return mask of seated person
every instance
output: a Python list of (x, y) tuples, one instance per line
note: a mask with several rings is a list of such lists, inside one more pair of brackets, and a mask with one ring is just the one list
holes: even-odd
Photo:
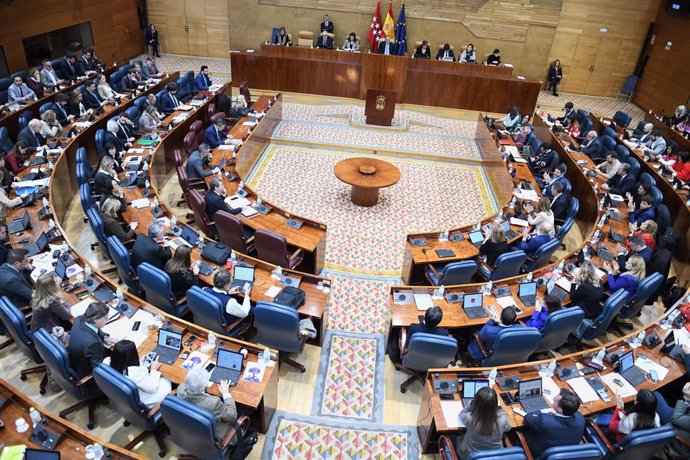
[(454, 51), (453, 51), (448, 43), (445, 43), (441, 49), (439, 49), (438, 53), (437, 53), (435, 58), (436, 60), (440, 60), (454, 62), (455, 60)]
[(108, 103), (108, 100), (102, 100), (98, 94), (95, 80), (88, 80), (85, 84), (83, 95), (83, 102), (84, 106), (88, 109), (92, 109), (95, 113), (99, 112), (102, 106)]
[(554, 215), (551, 209), (551, 202), (549, 198), (545, 197), (541, 197), (537, 204), (537, 208), (535, 209), (531, 202), (524, 202), (523, 207), (527, 213), (527, 220), (530, 225), (537, 230), (547, 224), (551, 229), (549, 235), (552, 239), (555, 235), (554, 224)]
[(292, 43), (289, 38), (289, 34), (286, 32), (286, 28), (282, 26), (281, 26), (279, 30), (279, 33), (274, 37), (273, 44), (276, 45), (286, 46), (290, 46), (293, 44)]
[[(516, 327), (522, 327), (516, 322), (517, 318), (517, 314), (515, 309), (511, 307), (507, 307), (502, 310), (499, 318), (492, 316), (482, 328), (477, 332), (484, 345), (485, 349), (491, 352), (495, 344), (498, 334), (503, 330)], [(473, 340), (468, 347), (468, 351), (472, 359), (476, 362), (480, 362), (485, 358), (479, 345), (476, 340)]]
[(131, 67), (127, 72), (122, 78), (120, 83), (121, 87), (124, 92), (129, 92), (134, 93), (138, 90), (139, 82), (137, 78), (135, 69)]
[(166, 114), (172, 113), (181, 105), (177, 97), (177, 86), (175, 83), (171, 83), (166, 86), (166, 91), (160, 98), (159, 105), (160, 103), (160, 111)]
[(639, 236), (633, 236), (629, 238), (628, 243), (630, 250), (626, 255), (626, 249), (623, 245), (617, 244), (616, 249), (618, 255), (617, 260), (619, 265), (624, 266), (627, 259), (634, 255), (641, 257), (645, 261), (645, 266), (650, 263), (653, 255), (653, 251), (651, 248), (647, 247), (643, 239)]
[(563, 193), (564, 187), (563, 183), (557, 182), (550, 187), (551, 194), (553, 198), (551, 202), (551, 210), (554, 216), (554, 221), (564, 221), (567, 215), (568, 205), (567, 196)]
[(139, 117), (139, 127), (142, 132), (149, 133), (156, 131), (156, 129), (160, 127), (162, 123), (162, 119), (155, 106), (155, 105), (146, 107), (143, 114)]
[(243, 95), (238, 95), (232, 102), (230, 111), (231, 117), (240, 118), (251, 115), (256, 113), (255, 111), (249, 108), (246, 99)]
[(104, 231), (106, 236), (116, 236), (122, 243), (132, 240), (136, 235), (135, 230), (131, 228), (128, 224), (123, 223), (120, 218), (121, 203), (116, 197), (108, 197), (102, 202), (100, 211), (104, 226)]
[(192, 264), (191, 259), (191, 255), (192, 249), (186, 245), (182, 245), (176, 249), (171, 259), (166, 262), (164, 270), (170, 277), (173, 294), (177, 302), (185, 297), (188, 290), (194, 286), (201, 286), (201, 282), (199, 278), (199, 263)]
[[(209, 385), (211, 373), (200, 367), (195, 367), (187, 372), (184, 383), (177, 388), (177, 396), (199, 407), (210, 411), (215, 420), (216, 433), (215, 434), (217, 439), (224, 439), (230, 429), (238, 418), (236, 405), (234, 400), (230, 393), (230, 384), (227, 380), (223, 380), (216, 386), (222, 397), (215, 396), (205, 392)], [(230, 442), (231, 445), (235, 444), (236, 440)]]
[(442, 336), (448, 336), (448, 330), (444, 328), (439, 328), (438, 326), (441, 322), (443, 318), (443, 312), (441, 308), (435, 305), (434, 307), (427, 309), (424, 316), (424, 321), (421, 323), (413, 324), (408, 328), (406, 341), (402, 350), (401, 349), (403, 355), (406, 353), (411, 339), (414, 334), (420, 332)]
[(105, 155), (100, 161), (99, 167), (94, 177), (94, 193), (97, 195), (111, 194), (115, 187), (119, 186), (114, 160), (109, 156)]
[(505, 412), (498, 404), (498, 398), (496, 393), (491, 387), (484, 387), (477, 392), (471, 403), (463, 408), (458, 416), (460, 420), (467, 429), (457, 438), (456, 449), (459, 458), (464, 459), (468, 458), (471, 453), (486, 450), (503, 448), (502, 441), (503, 435), (512, 429), (509, 418)]
[(618, 160), (616, 152), (609, 151), (606, 157), (606, 161), (601, 163), (597, 166), (595, 170), (598, 176), (606, 178), (607, 180), (612, 178), (618, 171), (621, 166), (621, 162)]
[(208, 91), (209, 88), (213, 83), (210, 75), (208, 66), (202, 65), (199, 72), (194, 79), (193, 87), (194, 91), (201, 91), (203, 90)]
[(416, 48), (414, 53), (413, 56), (415, 59), (430, 59), (431, 57), (431, 53), (429, 45), (427, 41), (428, 40), (423, 40), (421, 44)]
[(564, 128), (564, 132), (573, 138), (577, 139), (581, 138), (581, 126), (576, 114), (572, 113), (567, 117), (566, 124), (562, 127)]
[[(25, 170), (29, 165), (29, 161), (28, 159), (31, 155), (30, 149), (26, 142), (22, 140), (18, 140), (18, 141), (4, 159), (8, 170), (11, 174), (15, 176)], [(37, 137), (41, 137), (40, 132), (37, 133)]]
[(603, 160), (605, 157), (602, 151), (602, 147), (601, 142), (598, 138), (597, 132), (591, 129), (587, 134), (584, 141), (580, 146), (580, 151), (587, 155), (593, 160)]
[(163, 73), (159, 70), (153, 58), (149, 55), (144, 62), (142, 67), (142, 71), (143, 77), (149, 79), (161, 77)]
[(205, 130), (204, 137), (204, 143), (208, 144), (211, 149), (214, 149), (220, 145), (227, 144), (231, 144), (233, 139), (225, 132), (226, 127), (226, 123), (224, 119), (219, 119)]
[(62, 129), (62, 127), (58, 121), (55, 112), (52, 110), (48, 109), (41, 114), (41, 136), (47, 139), (55, 138)]
[(232, 337), (237, 337), (238, 333), (245, 328), (247, 324), (252, 322), (252, 318), (253, 306), (250, 300), (251, 288), (244, 293), (241, 303), (237, 300), (236, 294), (242, 292), (242, 287), (232, 288), (232, 277), (230, 271), (224, 268), (220, 268), (215, 274), (213, 280), (213, 287), (204, 287), (203, 290), (219, 299), (224, 307), (224, 313), (228, 324), (232, 324), (239, 320), (243, 320), (233, 327), (226, 333)]
[(674, 127), (678, 124), (684, 121), (688, 118), (688, 111), (685, 105), (680, 105), (676, 107), (676, 108), (673, 116), (669, 119), (670, 126)]
[(480, 255), (485, 256), (487, 265), (492, 269), (494, 268), (497, 258), (504, 253), (511, 251), (505, 235), (505, 231), (502, 225), (494, 225), (490, 231), (490, 235), (479, 248)]
[(635, 295), (639, 282), (646, 277), (645, 263), (641, 256), (633, 255), (625, 261), (625, 272), (621, 274), (618, 262), (604, 262), (604, 269), (608, 272), (607, 279), (609, 289), (612, 293), (622, 288), (626, 290), (631, 297)]
[(25, 104), (32, 100), (35, 100), (36, 98), (35, 92), (28, 87), (24, 82), (21, 76), (15, 76), (13, 80), (13, 84), (9, 86), (7, 92), (8, 102), (15, 102)]
[(564, 114), (559, 118), (555, 120), (559, 125), (567, 126), (570, 115), (577, 115), (573, 102), (569, 101), (564, 104)]
[(679, 153), (678, 146), (674, 141), (668, 141), (665, 153), (660, 156), (657, 160), (663, 165), (666, 172), (673, 172), (673, 165), (679, 161), (680, 157)]
[[(656, 222), (652, 220), (648, 220), (643, 222), (638, 226), (631, 226), (631, 230), (633, 231), (632, 236), (637, 236), (642, 238), (646, 246), (653, 251), (656, 249), (656, 239), (658, 228), (658, 226)], [(628, 249), (632, 249), (631, 248), (630, 240), (628, 238), (627, 245)]]
[(492, 65), (499, 66), (501, 62), (500, 54), (500, 50), (495, 48), (492, 54), (488, 56), (487, 61), (486, 60), (487, 65)]
[(627, 163), (623, 163), (615, 176), (608, 180), (602, 185), (602, 189), (608, 192), (626, 197), (628, 193), (634, 193), (638, 186), (637, 181), (634, 176), (630, 173), (631, 165)]
[(346, 39), (343, 45), (342, 49), (348, 51), (360, 51), (360, 42), (355, 33), (356, 32), (351, 32)]
[[(10, 249), (12, 249), (9, 243), (7, 230), (7, 224), (0, 222), (0, 265), (1, 265), (7, 262), (7, 257)], [(2, 171), (0, 168), (0, 174)]]
[(35, 93), (37, 98), (41, 98), (44, 97), (44, 93), (45, 89), (43, 84), (41, 81), (40, 72), (38, 68), (32, 68), (29, 73), (29, 75), (26, 81), (27, 86)]
[(637, 189), (631, 192), (626, 193), (627, 204), (628, 208), (639, 207), (640, 204), (643, 197), (647, 195), (651, 195), (651, 184), (645, 183), (637, 183)]
[(517, 248), (523, 250), (530, 259), (534, 257), (541, 246), (548, 242), (553, 238), (550, 236), (553, 226), (545, 221), (540, 227), (536, 229), (536, 235), (530, 236), (528, 228), (523, 229), (522, 240)]
[(538, 411), (528, 413), (523, 419), (526, 427), (525, 438), (534, 458), (538, 457), (546, 450), (552, 447), (574, 445), (579, 444), (584, 434), (586, 420), (578, 411), (581, 401), (577, 394), (571, 390), (563, 388), (553, 399), (552, 413), (545, 413)]
[(333, 39), (329, 36), (329, 32), (324, 30), (316, 41), (315, 48), (334, 49)]
[(219, 170), (216, 168), (205, 170), (205, 166), (211, 162), (209, 145), (203, 143), (199, 145), (198, 150), (192, 153), (189, 157), (186, 164), (186, 170), (188, 179), (201, 179), (216, 174)]
[(83, 94), (81, 91), (75, 89), (71, 93), (70, 99), (67, 105), (68, 111), (75, 118), (83, 120), (85, 119), (89, 119), (93, 116), (94, 110), (86, 107), (83, 101)]
[(393, 41), (392, 41), (390, 36), (386, 36), (383, 43), (379, 42), (377, 53), (387, 55), (397, 55), (397, 44)]
[(50, 333), (52, 333), (54, 327), (61, 327), (65, 330), (70, 330), (73, 317), (71, 313), (71, 306), (62, 300), (58, 295), (59, 291), (54, 277), (52, 273), (45, 273), (37, 278), (31, 301), (32, 316), (31, 321), (31, 331), (35, 332), (42, 327)]
[(560, 310), (562, 307), (560, 300), (556, 297), (551, 295), (547, 295), (543, 302), (540, 297), (536, 299), (535, 308), (532, 317), (525, 322), (525, 327), (533, 327), (538, 329), (541, 331), (545, 326), (549, 313)]
[[(534, 130), (530, 122), (530, 114), (524, 114), (521, 122), (521, 126), (519, 130), (515, 131), (511, 134), (516, 145), (519, 149), (523, 149), (531, 132)], [(549, 147), (547, 143), (546, 147), (550, 150), (550, 145)], [(531, 160), (531, 157), (527, 157), (528, 161)]]
[(0, 296), (7, 296), (12, 303), (18, 307), (22, 307), (30, 304), (33, 294), (33, 288), (30, 280), (30, 274), (33, 269), (27, 250), (22, 248), (8, 250), (7, 261), (0, 268)]
[[(0, 187), (0, 222), (5, 222), (6, 218), (6, 210), (9, 208), (14, 208), (21, 205), (23, 202), (22, 198), (19, 196), (14, 197), (16, 198), (10, 199), (7, 195), (7, 193), (4, 188)], [(0, 168), (0, 184), (4, 180), (5, 172)]]
[(142, 263), (146, 262), (162, 270), (167, 262), (172, 256), (171, 249), (164, 246), (165, 242), (165, 232), (162, 226), (155, 221), (148, 226), (148, 235), (138, 234), (131, 253), (131, 262), (133, 267), (136, 267)]
[(634, 205), (628, 208), (628, 219), (632, 227), (636, 228), (647, 220), (654, 220), (655, 218), (654, 199), (649, 194), (642, 197), (638, 210)]
[(687, 188), (687, 184), (690, 180), (690, 152), (681, 152), (678, 161), (672, 166), (673, 170), (672, 175), (678, 181), (674, 181), (674, 184), (677, 184), (679, 180), (683, 188)]
[(50, 91), (55, 91), (64, 81), (58, 77), (57, 73), (53, 67), (50, 59), (44, 59), (42, 62), (42, 67), (40, 70), (41, 81), (45, 88)]
[(647, 123), (643, 126), (643, 130), (641, 135), (630, 135), (630, 141), (635, 142), (642, 144), (646, 143), (650, 139), (654, 126), (652, 123)]
[(671, 454), (679, 458), (690, 458), (690, 446), (680, 440), (679, 437), (685, 440), (690, 439), (690, 381), (683, 387), (682, 393), (683, 397), (676, 402), (672, 417), (670, 422), (677, 436), (671, 443), (669, 447)]
[(120, 125), (117, 121), (113, 119), (109, 119), (106, 124), (106, 131), (104, 135), (104, 145), (111, 144), (116, 147), (117, 155), (118, 153), (116, 160), (118, 160), (128, 147), (127, 143), (123, 140), (121, 132), (122, 130)]
[(642, 430), (660, 427), (660, 419), (657, 413), (657, 399), (653, 392), (646, 389), (642, 389), (636, 394), (634, 405), (629, 409), (625, 411), (623, 400), (619, 393), (616, 393), (616, 408), (608, 424), (609, 431), (614, 435), (617, 442), (622, 441), (624, 437), (634, 431)]
[(604, 295), (604, 291), (601, 285), (601, 280), (597, 275), (594, 265), (589, 261), (584, 261), (580, 267), (576, 270), (571, 284), (570, 297), (571, 305), (578, 306), (585, 312), (585, 319), (590, 320), (598, 317), (602, 310), (601, 301)]
[(475, 53), (473, 44), (468, 44), (466, 48), (461, 54), (459, 58), (459, 62), (464, 63), (476, 63), (476, 55)]
[(666, 142), (658, 130), (653, 130), (651, 134), (649, 139), (644, 143), (643, 152), (652, 159), (655, 159), (659, 156), (663, 154), (666, 149)]
[(210, 182), (208, 191), (205, 197), (205, 210), (208, 217), (211, 221), (213, 221), (217, 212), (221, 210), (233, 214), (238, 214), (243, 210), (240, 208), (231, 209), (225, 202), (225, 198), (227, 197), (227, 192), (221, 180), (217, 178), (213, 178)]
[(521, 118), (519, 110), (516, 106), (511, 106), (507, 115), (500, 119), (495, 124), (498, 129), (502, 129), (506, 130), (510, 133), (517, 131), (520, 127)]
[(124, 375), (137, 386), (140, 400), (144, 404), (150, 408), (152, 408), (163, 400), (172, 390), (172, 385), (170, 381), (162, 376), (159, 370), (162, 364), (157, 358), (151, 363), (149, 368), (140, 365), (140, 358), (138, 354), (136, 344), (130, 340), (122, 340), (114, 345), (110, 361), (110, 365), (113, 370)]
[[(32, 154), (41, 148), (46, 142), (40, 133), (42, 126), (40, 119), (33, 119), (29, 121), (28, 125), (19, 132), (17, 139), (17, 143), (21, 142), (28, 147), (27, 153)], [(8, 158), (8, 165), (11, 166), (11, 162)], [(16, 175), (19, 171), (13, 171)], [(15, 147), (15, 154), (16, 150), (16, 144)]]
[(57, 66), (56, 70), (58, 77), (66, 82), (71, 82), (77, 80), (76, 66), (76, 53), (70, 52), (66, 54), (64, 59), (59, 62), (59, 66)]
[(57, 93), (55, 97), (54, 103), (51, 105), (51, 109), (55, 112), (59, 123), (63, 126), (66, 126), (71, 124), (75, 117), (75, 115), (69, 113), (69, 109), (67, 106), (69, 99), (68, 95), (61, 93)]

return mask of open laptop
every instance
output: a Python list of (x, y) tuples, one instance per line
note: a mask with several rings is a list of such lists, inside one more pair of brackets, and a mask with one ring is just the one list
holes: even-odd
[(530, 307), (535, 306), (536, 300), (537, 282), (526, 282), (519, 284), (519, 289), (518, 296), (525, 306)]
[(21, 232), (25, 230), (30, 227), (31, 223), (30, 218), (28, 211), (25, 211), (21, 218), (13, 219), (8, 225), (8, 232), (12, 234)]
[(137, 180), (137, 174), (135, 173), (129, 173), (126, 177), (119, 181), (119, 185), (123, 187), (128, 187), (135, 184)]
[(681, 345), (676, 344), (675, 339), (675, 335), (673, 331), (671, 331), (664, 340), (664, 343), (662, 347), (662, 351), (667, 354), (672, 358), (679, 362), (684, 362), (684, 354)]
[(600, 243), (597, 248), (597, 256), (607, 261), (612, 261), (614, 257), (614, 255), (609, 251), (607, 246)]
[(52, 451), (30, 448), (26, 448), (24, 452), (24, 460), (61, 460), (61, 455), (59, 451)]
[(610, 239), (615, 242), (620, 243), (624, 243), (626, 238), (625, 235), (616, 232), (611, 229), (609, 235)]
[(236, 287), (243, 288), (246, 283), (253, 287), (255, 272), (255, 268), (253, 267), (242, 265), (235, 265), (233, 272), (233, 281), (231, 286), (232, 288)]
[(197, 242), (198, 238), (198, 233), (191, 228), (187, 225), (183, 225), (180, 236), (176, 238), (169, 243), (172, 248), (176, 249), (180, 246), (185, 245), (190, 247), (194, 247)]
[(45, 232), (42, 232), (36, 241), (28, 244), (24, 246), (24, 249), (28, 250), (28, 256), (30, 257), (38, 254), (42, 252), (48, 248), (49, 244), (49, 240)]
[(559, 285), (558, 281), (553, 277), (547, 282), (546, 288), (547, 286), (547, 294), (555, 297), (562, 302), (565, 297), (570, 293)]
[(63, 260), (59, 257), (58, 257), (56, 261), (55, 269), (54, 272), (55, 276), (59, 278), (60, 280), (64, 280), (66, 276), (67, 267)]
[(465, 294), (463, 298), (463, 308), (466, 314), (469, 319), (474, 319), (478, 318), (489, 317), (483, 307), (483, 293), (472, 293), (470, 294)]
[(27, 207), (32, 205), (36, 203), (36, 194), (34, 193), (30, 193), (22, 196), (21, 195), (22, 203), (19, 207)]
[(504, 230), (505, 235), (507, 239), (512, 239), (519, 235), (518, 234), (518, 233), (514, 231), (510, 228), (510, 224), (509, 220), (504, 220), (501, 224)]
[(158, 336), (158, 343), (153, 351), (156, 353), (160, 362), (169, 365), (174, 363), (181, 351), (182, 345), (182, 333), (160, 328)]
[(521, 381), (518, 384), (518, 395), (519, 401), (524, 411), (528, 413), (539, 411), (550, 408), (543, 396), (542, 389), (542, 382), (541, 378), (531, 380)]
[(630, 351), (620, 356), (618, 363), (618, 373), (624, 378), (634, 387), (636, 387), (645, 381), (646, 377), (646, 372), (634, 365), (634, 351), (630, 349)]
[(474, 231), (469, 233), (469, 237), (472, 244), (479, 248), (481, 247), (485, 239), (483, 233), (480, 231)]
[(236, 385), (239, 380), (242, 368), (243, 358), (242, 354), (234, 351), (222, 348), (217, 348), (217, 354), (216, 365), (213, 370), (210, 379), (213, 383), (218, 383), (223, 380), (228, 380), (232, 386)]
[(476, 394), (481, 388), (489, 386), (489, 380), (462, 380), (462, 397), (463, 405), (465, 406), (469, 405), (474, 398)]

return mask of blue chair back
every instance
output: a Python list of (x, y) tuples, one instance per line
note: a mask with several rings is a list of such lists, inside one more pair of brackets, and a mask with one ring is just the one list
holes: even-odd
[(106, 154), (105, 149), (105, 130), (103, 129), (98, 129), (95, 134), (95, 143), (96, 149), (100, 157), (101, 156)]
[(129, 64), (122, 65), (120, 68), (121, 73), (122, 71), (123, 76), (131, 69), (134, 67), (133, 64), (129, 63)]
[(170, 429), (170, 437), (175, 444), (187, 452), (193, 452), (195, 457), (206, 460), (215, 459), (219, 460), (227, 457), (229, 446), (221, 450), (217, 446), (223, 441), (216, 436), (215, 418), (212, 413), (208, 410), (195, 405), (176, 396), (169, 395), (161, 403), (160, 410), (163, 421)]
[[(613, 137), (612, 137), (608, 135), (602, 135), (601, 140), (602, 144), (606, 151), (615, 151), (617, 144)], [(609, 129), (611, 128), (606, 128)]]
[(482, 366), (489, 367), (519, 363), (528, 361), (529, 356), (533, 354), (537, 348), (542, 338), (540, 331), (532, 327), (516, 327), (518, 326), (500, 331), (496, 339), (493, 349), (482, 363)]
[(76, 152), (76, 160), (78, 163), (80, 162), (87, 163), (88, 165), (87, 153), (85, 148), (83, 147), (79, 147)]
[(590, 341), (595, 339), (606, 333), (609, 326), (615, 317), (617, 317), (619, 313), (625, 304), (629, 297), (629, 295), (625, 289), (621, 288), (612, 294), (606, 301), (603, 309), (599, 316), (593, 320), (592, 324), (589, 329), (585, 331), (582, 338), (585, 340)]
[(521, 447), (514, 446), (510, 447), (504, 447), (497, 449), (483, 450), (471, 452), (467, 459), (468, 460), (527, 460), (524, 450)]
[(262, 301), (257, 303), (254, 312), (254, 324), (257, 330), (255, 341), (269, 347), (277, 349), (281, 351), (292, 353), (300, 350), (301, 344), (299, 336), (299, 316), (297, 312), (294, 308), (281, 305), (271, 302)]
[(166, 93), (168, 91), (164, 90), (162, 90), (157, 93), (156, 94), (157, 105), (160, 107), (160, 103), (161, 99)]
[(541, 245), (536, 252), (532, 261), (527, 264), (525, 270), (526, 272), (530, 272), (547, 265), (551, 257), (561, 244), (560, 240), (555, 238)]
[(41, 115), (48, 110), (52, 108), (52, 102), (48, 102), (43, 104), (42, 104), (39, 109), (39, 114), (41, 114)]
[[(591, 127), (591, 121), (589, 117), (589, 112), (586, 110), (582, 109), (578, 109), (577, 112), (577, 116), (581, 126), (581, 129), (587, 122), (590, 127)], [(583, 136), (587, 133), (586, 132), (583, 128), (581, 132)]]
[(110, 77), (110, 84), (113, 89), (118, 92), (121, 92), (122, 90), (121, 80), (124, 74), (121, 70), (116, 70), (118, 71), (113, 72)]
[(25, 71), (19, 71), (14, 73), (9, 77), (13, 80), (18, 76), (22, 78), (22, 79), (25, 84), (28, 77), (28, 73)]
[(107, 246), (112, 259), (116, 266), (120, 280), (127, 286), (130, 292), (136, 295), (141, 295), (141, 288), (136, 273), (132, 267), (129, 253), (125, 247), (116, 236), (112, 235), (112, 236), (107, 237)]
[(517, 251), (514, 251), (502, 254), (497, 259), (490, 277), (491, 280), (498, 280), (511, 277), (518, 275), (522, 266), (526, 260), (527, 257), (525, 252), (521, 250)]
[(133, 103), (133, 105), (138, 108), (141, 113), (144, 109), (144, 106), (146, 102), (146, 96), (139, 96)]
[(0, 319), (13, 339), (15, 344), (24, 355), (38, 364), (44, 363), (36, 351), (31, 331), (28, 328), (24, 314), (17, 308), (10, 299), (4, 296), (0, 299)]
[(20, 115), (18, 122), (20, 130), (21, 130), (27, 127), (29, 123), (34, 117), (33, 113), (31, 111), (27, 110)]
[(555, 235), (555, 238), (562, 242), (564, 238), (569, 232), (571, 230), (574, 223), (574, 219), (572, 218), (568, 218), (564, 223), (558, 230)]
[(8, 90), (2, 90), (4, 91), (0, 91), (0, 104), (4, 104), (8, 103)]
[(616, 151), (618, 158), (619, 162), (627, 162), (630, 157), (630, 153), (626, 146), (622, 144), (618, 144), (616, 147)]
[(640, 171), (640, 165), (639, 161), (635, 158), (633, 157), (629, 157), (626, 161), (630, 166), (630, 174), (634, 176), (636, 179), (639, 175)]
[(568, 207), (566, 217), (566, 219), (573, 219), (578, 216), (577, 215), (579, 211), (579, 200), (576, 196), (571, 196), (568, 200)]
[(429, 280), (435, 285), (444, 285), (446, 286), (470, 283), (474, 274), (476, 273), (478, 266), (476, 262), (471, 260), (448, 263), (439, 273), (439, 277), (437, 279), (431, 270), (428, 270)]
[(646, 123), (644, 120), (640, 120), (637, 125), (633, 131), (632, 136), (640, 138), (644, 133), (644, 127)]
[(7, 77), (3, 78), (0, 78), (0, 91), (7, 91), (10, 85), (11, 85), (13, 81), (11, 77)]
[(187, 291), (187, 304), (193, 316), (193, 323), (199, 326), (213, 331), (219, 334), (227, 335), (227, 321), (224, 314), (224, 306), (218, 298), (212, 294), (197, 286), (194, 286)]
[(139, 390), (134, 382), (108, 365), (102, 363), (93, 368), (93, 376), (96, 383), (100, 389), (108, 398), (110, 406), (113, 410), (131, 424), (140, 428), (150, 431), (154, 429), (161, 423), (162, 419), (160, 412), (156, 412), (150, 419), (147, 415), (150, 410), (145, 404), (141, 402), (139, 395)]
[(166, 272), (145, 262), (136, 267), (137, 273), (141, 287), (145, 292), (147, 302), (163, 310), (167, 313), (172, 315), (179, 316), (180, 314), (176, 305), (176, 299), (172, 291), (172, 287), (170, 277)]
[(91, 228), (93, 232), (97, 239), (99, 247), (105, 257), (109, 260), (111, 260), (111, 257), (108, 251), (106, 237), (104, 228), (104, 224), (99, 212), (95, 207), (91, 207), (86, 210), (86, 214)]
[(596, 444), (590, 443), (585, 444), (569, 445), (552, 447), (544, 451), (536, 460), (598, 460), (602, 458), (602, 453), (599, 449)]
[(662, 203), (663, 201), (663, 195), (659, 188), (655, 187), (657, 186), (652, 185), (650, 189), (650, 191), (651, 195), (654, 200), (654, 204), (657, 205)]
[(616, 134), (615, 130), (609, 127), (606, 127), (603, 132), (602, 134), (602, 138), (604, 136), (608, 136), (614, 139), (616, 138)]
[(94, 202), (93, 202), (91, 185), (87, 183), (79, 185), (79, 192), (80, 200), (83, 211), (86, 216), (87, 214), (87, 209), (94, 207)]
[(572, 190), (572, 185), (570, 181), (566, 178), (564, 177), (562, 182), (564, 187), (564, 188), (562, 193), (567, 196), (568, 195), (569, 195)]
[(89, 171), (89, 165), (83, 162), (77, 162), (76, 167), (77, 181), (79, 186), (88, 183), (92, 176), (91, 171)]
[(541, 139), (540, 139), (535, 135), (534, 135), (531, 140), (529, 145), (533, 153), (537, 153), (542, 143)]
[(56, 382), (61, 389), (73, 397), (78, 400), (84, 400), (87, 396), (82, 388), (75, 384), (81, 378), (71, 366), (68, 353), (64, 346), (60, 343), (45, 329), (41, 328), (33, 336), (34, 341), (37, 352), (44, 361), (52, 379)]
[(632, 94), (634, 91), (636, 87), (638, 80), (639, 77), (636, 75), (629, 75), (626, 79), (620, 91), (622, 93), (628, 94)]
[(639, 282), (635, 295), (633, 297), (624, 308), (620, 311), (618, 316), (621, 318), (630, 318), (636, 316), (642, 309), (648, 300), (658, 292), (664, 282), (664, 278), (659, 272), (654, 272)]
[(403, 358), (402, 365), (406, 368), (418, 371), (425, 371), (431, 368), (446, 368), (455, 358), (458, 348), (457, 340), (452, 337), (446, 337), (433, 334), (418, 332), (411, 337), (407, 352)]
[(580, 307), (576, 307), (565, 308), (555, 312), (550, 313), (541, 332), (542, 336), (541, 340), (535, 352), (543, 352), (556, 349), (565, 344), (570, 333), (574, 332), (580, 324), (584, 318), (584, 312)]
[(672, 425), (668, 424), (661, 427), (651, 429), (634, 431), (626, 436), (622, 441), (614, 446), (616, 452), (609, 457), (611, 460), (622, 459), (652, 459), (655, 453), (671, 442), (675, 437), (675, 432)]
[(9, 138), (8, 132), (7, 128), (3, 126), (4, 127), (0, 127), (0, 148), (5, 154), (9, 153), (12, 149), (14, 144)]
[(622, 111), (617, 111), (612, 118), (612, 119), (616, 124), (617, 125), (623, 128), (627, 128), (629, 125), (632, 119), (632, 117), (628, 114)]
[(645, 185), (656, 186), (656, 181), (652, 175), (646, 172), (641, 172), (639, 180), (640, 184)]
[(138, 123), (141, 113), (140, 115), (140, 110), (135, 106), (128, 108), (125, 112), (125, 114), (134, 124), (135, 129), (138, 129)]

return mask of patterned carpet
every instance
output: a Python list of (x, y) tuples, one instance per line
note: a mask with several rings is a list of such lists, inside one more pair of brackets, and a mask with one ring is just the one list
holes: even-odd
[(334, 330), (356, 332), (368, 334), (388, 334), (390, 313), (387, 302), (390, 285), (397, 284), (401, 281), (381, 280), (369, 278), (356, 278), (349, 276), (333, 276), (333, 280), (326, 328)]

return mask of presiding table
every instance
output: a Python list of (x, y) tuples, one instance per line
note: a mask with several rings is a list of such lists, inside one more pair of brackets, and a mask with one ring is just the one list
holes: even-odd
[(397, 183), (400, 178), (400, 172), (398, 168), (387, 162), (376, 159), (364, 157), (357, 157), (343, 160), (337, 163), (334, 168), (334, 173), (338, 179), (352, 186), (351, 199), (354, 204), (359, 206), (368, 207), (374, 206), (378, 201), (379, 189), (391, 186)]

